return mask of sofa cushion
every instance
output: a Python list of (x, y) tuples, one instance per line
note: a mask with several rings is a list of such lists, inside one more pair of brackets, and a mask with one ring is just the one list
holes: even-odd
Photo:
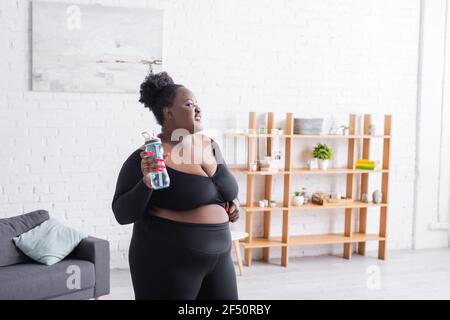
[(88, 261), (72, 259), (67, 259), (51, 266), (48, 266), (36, 263), (27, 263), (4, 267), (0, 267), (0, 300), (18, 300), (41, 299), (51, 299), (63, 295), (73, 293), (95, 287), (94, 264)]
[(26, 255), (36, 261), (48, 265), (52, 265), (59, 262), (72, 252), (82, 240), (88, 237), (88, 235), (84, 233), (64, 225), (54, 218), (50, 218), (42, 223), (38, 226), (28, 231), (13, 239), (17, 247)]
[(49, 215), (47, 211), (43, 210), (38, 210), (29, 213), (9, 218), (0, 219), (0, 267), (5, 266), (32, 261), (16, 247), (13, 241), (13, 237), (16, 237), (23, 233), (28, 231), (45, 221), (49, 219)]

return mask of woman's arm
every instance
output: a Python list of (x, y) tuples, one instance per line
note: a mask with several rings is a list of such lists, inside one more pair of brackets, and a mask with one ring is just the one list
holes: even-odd
[[(233, 200), (226, 203), (226, 210), (229, 216), (229, 220), (232, 222), (236, 222), (239, 217), (240, 202), (237, 196), (235, 196), (237, 197)], [(227, 164), (218, 144), (218, 143), (211, 138), (212, 148), (213, 146), (213, 151), (217, 161), (227, 167)]]
[(116, 188), (112, 203), (112, 209), (118, 223), (122, 225), (132, 223), (140, 219), (146, 210), (152, 194), (153, 190), (148, 187), (144, 182), (140, 166), (141, 159), (139, 155), (139, 151), (135, 151), (125, 162), (122, 167), (117, 181)]

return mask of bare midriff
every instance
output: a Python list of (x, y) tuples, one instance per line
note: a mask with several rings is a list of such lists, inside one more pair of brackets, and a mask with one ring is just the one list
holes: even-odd
[(218, 224), (223, 223), (229, 221), (229, 217), (227, 213), (223, 207), (217, 204), (207, 204), (191, 210), (176, 211), (158, 207), (151, 205), (149, 213), (166, 219), (174, 220), (179, 222), (183, 222), (205, 224)]

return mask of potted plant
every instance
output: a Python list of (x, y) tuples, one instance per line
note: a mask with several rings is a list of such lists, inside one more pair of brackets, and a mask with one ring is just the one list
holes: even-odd
[(333, 150), (325, 144), (318, 143), (313, 150), (313, 157), (317, 159), (318, 159), (319, 164), (319, 168), (322, 170), (327, 170), (329, 162), (329, 160), (333, 158)]
[(375, 135), (376, 129), (375, 131), (375, 126), (373, 124), (369, 124), (368, 128), (369, 134), (369, 135), (373, 135), (371, 136)]
[(300, 206), (304, 204), (304, 197), (302, 196), (300, 191), (298, 191), (294, 192), (294, 194), (293, 201), (295, 206)]
[(343, 125), (340, 127), (342, 130), (342, 134), (344, 135), (348, 135), (349, 133), (349, 131), (352, 127), (349, 125)]

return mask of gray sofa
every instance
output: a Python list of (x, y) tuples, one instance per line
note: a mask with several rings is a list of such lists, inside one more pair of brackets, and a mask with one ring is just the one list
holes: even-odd
[[(39, 210), (11, 218), (0, 219), (0, 300), (59, 299), (83, 299), (98, 298), (109, 293), (110, 288), (109, 245), (108, 241), (92, 237), (85, 238), (74, 250), (70, 255), (60, 262), (50, 266), (37, 263), (30, 259), (17, 249), (12, 239), (50, 218), (48, 212), (44, 210)], [(80, 275), (74, 281), (74, 275)]]

